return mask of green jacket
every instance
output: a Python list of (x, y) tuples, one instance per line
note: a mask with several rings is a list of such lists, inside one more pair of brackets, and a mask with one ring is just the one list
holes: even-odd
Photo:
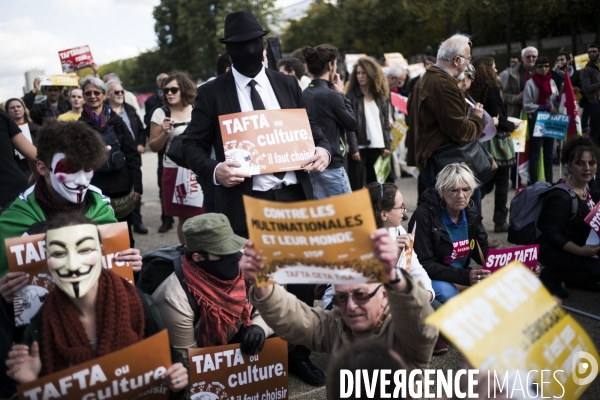
[[(36, 185), (33, 185), (18, 197), (7, 210), (0, 215), (0, 277), (4, 276), (8, 271), (8, 262), (4, 243), (5, 239), (22, 236), (33, 224), (46, 221), (47, 217), (44, 211), (35, 199), (34, 190)], [(87, 199), (91, 201), (85, 216), (99, 225), (117, 222), (113, 210), (110, 205), (110, 199), (102, 194), (101, 190), (94, 186), (90, 185), (86, 194)]]

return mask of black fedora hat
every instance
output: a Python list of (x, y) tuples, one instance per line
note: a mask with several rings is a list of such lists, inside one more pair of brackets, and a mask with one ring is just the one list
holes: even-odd
[(255, 16), (248, 10), (229, 13), (225, 19), (224, 38), (220, 38), (219, 41), (225, 44), (235, 42), (242, 42), (261, 37), (269, 33), (267, 30), (263, 30)]

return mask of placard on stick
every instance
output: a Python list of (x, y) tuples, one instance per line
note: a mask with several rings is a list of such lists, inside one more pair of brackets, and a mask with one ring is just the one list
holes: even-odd
[(66, 73), (73, 72), (87, 67), (93, 64), (94, 62), (89, 45), (85, 45), (74, 48), (63, 50), (58, 52), (63, 72)]
[(167, 385), (163, 384), (163, 375), (172, 364), (167, 329), (131, 346), (110, 354), (46, 376), (29, 383), (17, 386), (19, 400), (65, 399), (97, 399), (101, 398), (115, 400), (148, 399), (158, 400), (167, 399), (170, 392)]
[(305, 109), (284, 109), (280, 110), (267, 110), (244, 112), (218, 116), (226, 160), (241, 163), (239, 170), (252, 175), (298, 170), (315, 154), (315, 146), (309, 121)]
[(352, 193), (324, 199), (288, 203), (274, 202), (243, 196), (249, 234), (266, 267), (256, 274), (258, 287), (275, 283), (319, 283), (350, 284), (370, 282), (387, 282), (387, 277), (382, 264), (374, 258), (372, 241), (370, 235), (376, 230), (376, 226), (369, 195), (366, 188)]
[(288, 383), (287, 343), (279, 338), (266, 339), (262, 351), (254, 355), (247, 355), (242, 353), (238, 344), (193, 349), (189, 349), (190, 395), (192, 400), (206, 400), (221, 399), (225, 400), (262, 399), (285, 399), (289, 398)]
[[(45, 234), (34, 235), (5, 239), (6, 252), (10, 272), (25, 272), (28, 282), (25, 287), (16, 293), (13, 301), (16, 327), (29, 324), (30, 319), (35, 315), (44, 302), (49, 291), (55, 287), (48, 270), (45, 238)], [(98, 225), (103, 250), (102, 263), (104, 268), (108, 268), (133, 284), (133, 270), (130, 262), (116, 262), (114, 258), (117, 253), (128, 249), (130, 245), (127, 224), (126, 222)]]
[[(463, 353), (473, 368), (490, 372), (493, 380), (496, 376), (499, 383), (504, 380), (507, 372), (520, 375), (512, 380), (518, 392), (531, 384), (543, 391), (538, 398), (551, 398), (578, 399), (598, 372), (598, 355), (593, 342), (577, 322), (561, 308), (535, 275), (518, 262), (513, 262), (472, 287), (451, 299), (426, 319), (426, 323), (434, 325)], [(593, 357), (592, 368), (580, 368), (585, 360)], [(582, 351), (587, 354), (582, 359)]]

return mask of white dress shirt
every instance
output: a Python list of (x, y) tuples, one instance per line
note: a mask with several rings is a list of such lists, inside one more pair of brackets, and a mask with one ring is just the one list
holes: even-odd
[[(246, 77), (238, 72), (232, 64), (232, 71), (236, 86), (240, 107), (242, 112), (254, 111), (250, 95), (250, 89), (249, 83), (253, 78), (257, 83), (255, 87), (263, 102), (266, 110), (277, 110), (281, 108), (268, 78), (266, 74), (264, 66), (255, 78)], [(283, 180), (279, 179), (272, 174), (263, 174), (253, 176), (253, 190), (262, 191), (267, 191), (280, 184), (291, 185), (298, 183), (296, 175), (293, 171), (288, 171), (285, 175)], [(215, 178), (215, 185), (217, 183)]]

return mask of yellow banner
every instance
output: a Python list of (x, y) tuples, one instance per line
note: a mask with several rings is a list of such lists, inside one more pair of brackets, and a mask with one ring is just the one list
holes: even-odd
[(489, 372), (487, 376), (502, 382), (507, 375), (518, 376), (522, 386), (536, 382), (543, 396), (574, 400), (578, 399), (598, 373), (598, 354), (591, 340), (578, 323), (561, 308), (533, 274), (519, 262), (513, 262), (449, 301), (435, 313), (426, 319), (426, 323), (434, 325), (462, 352), (474, 368)]
[(79, 77), (74, 73), (70, 73), (68, 74), (62, 74), (52, 75), (45, 78), (40, 82), (40, 86), (74, 86), (79, 87)]
[(352, 193), (325, 199), (289, 203), (273, 202), (244, 196), (244, 203), (249, 236), (262, 258), (265, 268), (257, 274), (257, 286), (263, 286), (275, 283), (285, 284), (292, 283), (317, 283), (350, 284), (369, 282), (388, 282), (381, 263), (373, 257), (373, 243), (369, 236), (376, 230), (376, 226), (369, 194), (366, 188)]
[(528, 128), (528, 121), (516, 118), (510, 117), (507, 119), (512, 122), (520, 122), (520, 127), (511, 132), (511, 136), (513, 140), (514, 150), (516, 153), (520, 153), (525, 152), (525, 148), (527, 136)]
[(408, 127), (401, 119), (397, 119), (393, 124), (392, 131), (392, 135), (390, 147), (392, 152), (396, 150), (397, 147), (402, 140), (405, 136), (408, 129)]
[(587, 53), (585, 54), (581, 54), (574, 57), (574, 59), (576, 70), (580, 70), (584, 69), (586, 65), (589, 61), (589, 57)]

